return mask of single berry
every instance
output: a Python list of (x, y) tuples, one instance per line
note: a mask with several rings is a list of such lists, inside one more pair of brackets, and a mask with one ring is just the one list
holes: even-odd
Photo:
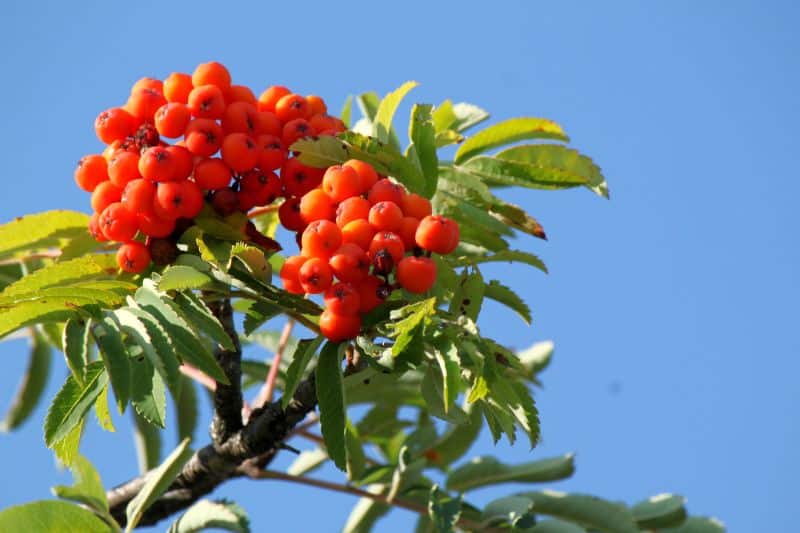
[(329, 259), (329, 263), (335, 276), (340, 280), (344, 282), (356, 282), (360, 281), (368, 276), (371, 262), (365, 251), (357, 245), (349, 243), (343, 243)]
[(278, 137), (282, 136), (283, 129), (283, 125), (274, 113), (267, 111), (259, 111), (257, 115), (256, 128), (255, 134), (260, 135), (272, 135)]
[(102, 232), (100, 226), (99, 220), (100, 214), (98, 213), (93, 213), (89, 220), (88, 227), (88, 231), (91, 236), (98, 242), (104, 242), (109, 241)]
[(149, 212), (137, 212), (137, 219), (140, 232), (149, 237), (162, 238), (167, 237), (171, 235), (175, 229), (176, 224), (175, 220), (159, 218), (156, 214)]
[(283, 190), (287, 196), (301, 196), (320, 185), (321, 183), (324, 171), (321, 169), (310, 167), (302, 164), (295, 158), (291, 158), (286, 160), (281, 169), (281, 178), (283, 185)]
[(194, 170), (194, 180), (201, 189), (206, 190), (213, 190), (224, 189), (228, 187), (232, 178), (232, 171), (223, 160), (216, 158), (206, 158), (197, 163)]
[(229, 105), (236, 102), (244, 102), (256, 106), (257, 100), (251, 89), (242, 85), (231, 85), (230, 89), (225, 92), (226, 101)]
[(374, 273), (378, 275), (387, 276), (391, 273), (395, 266), (395, 262), (389, 250), (384, 248), (377, 251), (372, 257), (372, 262)]
[(165, 182), (174, 181), (176, 174), (176, 162), (174, 156), (164, 147), (160, 146), (156, 146), (147, 149), (143, 152), (138, 162), (138, 166), (139, 174), (144, 178), (156, 182)]
[(122, 245), (119, 249), (116, 256), (117, 262), (119, 266), (123, 271), (131, 273), (139, 273), (143, 271), (149, 266), (151, 258), (150, 252), (145, 245), (137, 241), (132, 241)]
[(284, 145), (285, 146), (290, 148), (294, 142), (302, 138), (308, 137), (312, 137), (317, 134), (315, 130), (306, 119), (299, 118), (287, 122), (283, 127), (281, 135), (281, 139)]
[(316, 257), (325, 259), (327, 261), (339, 247), (342, 243), (342, 233), (338, 226), (334, 223), (328, 220), (317, 220), (309, 224), (303, 232), (302, 239), (302, 255), (309, 257)]
[(190, 151), (183, 145), (176, 144), (167, 146), (166, 150), (175, 161), (175, 169), (173, 177), (175, 181), (181, 181), (187, 178), (191, 175), (194, 168), (194, 157)]
[(160, 238), (148, 238), (145, 243), (151, 258), (154, 263), (160, 266), (164, 266), (174, 263), (180, 253), (180, 252), (175, 242), (170, 239)]
[(121, 198), (121, 202), (133, 213), (147, 213), (151, 212), (153, 208), (153, 204), (157, 189), (157, 185), (151, 181), (139, 178), (128, 182), (123, 191)]
[(455, 250), (459, 242), (460, 234), (458, 224), (454, 221), (440, 215), (433, 215), (425, 217), (421, 220), (415, 235), (415, 240), (418, 246), (429, 251), (440, 254), (448, 254)]
[(142, 178), (138, 168), (140, 158), (138, 154), (126, 151), (118, 151), (108, 162), (108, 179), (118, 187), (123, 188), (130, 182)]
[(310, 115), (323, 115), (327, 113), (327, 107), (324, 101), (321, 97), (314, 95), (307, 95), (305, 99), (310, 111)]
[(361, 185), (360, 189), (362, 193), (370, 190), (378, 181), (378, 175), (372, 166), (368, 163), (354, 159), (350, 159), (342, 165), (348, 167), (355, 169), (361, 180)]
[(382, 303), (387, 297), (384, 281), (377, 277), (370, 275), (355, 285), (359, 294), (360, 306), (360, 312), (365, 313), (370, 311)]
[(133, 134), (136, 128), (136, 120), (129, 112), (122, 108), (111, 108), (99, 114), (95, 121), (95, 130), (98, 137), (102, 142), (108, 144), (116, 140), (120, 141)]
[(168, 182), (160, 184), (157, 191), (154, 203), (154, 212), (161, 218), (172, 220), (182, 217), (185, 218), (194, 218), (199, 213), (202, 208), (203, 202), (203, 196), (199, 187), (193, 182), (188, 180), (180, 182)]
[(163, 81), (150, 77), (143, 77), (136, 81), (133, 85), (131, 89), (131, 94), (141, 89), (151, 89), (163, 93)]
[(229, 104), (225, 110), (221, 123), (223, 130), (225, 134), (236, 133), (243, 133), (252, 136), (256, 136), (259, 122), (259, 118), (257, 109), (255, 105), (245, 102), (234, 102)]
[(99, 226), (105, 237), (112, 241), (125, 242), (132, 240), (138, 230), (138, 223), (136, 215), (129, 210), (125, 205), (119, 202), (116, 202), (111, 204), (103, 210), (99, 218)]
[(356, 245), (365, 250), (368, 250), (376, 232), (375, 228), (365, 219), (357, 219), (345, 224), (342, 228), (342, 238), (344, 243), (351, 243)]
[(393, 202), (389, 201), (381, 201), (374, 204), (369, 211), (368, 221), (378, 230), (393, 231), (398, 231), (403, 217), (403, 213), (399, 206)]
[(133, 92), (130, 96), (125, 106), (125, 110), (132, 115), (139, 121), (152, 121), (155, 113), (160, 107), (166, 103), (166, 100), (161, 92), (152, 88), (140, 88)]
[(280, 271), (280, 276), (284, 289), (289, 292), (295, 294), (304, 294), (304, 290), (299, 280), (299, 273), (300, 267), (309, 259), (302, 256), (291, 256), (286, 259)]
[(306, 225), (300, 213), (300, 199), (296, 197), (288, 197), (283, 201), (278, 210), (279, 219), (282, 226), (291, 231), (295, 231), (299, 232), (305, 229)]
[(210, 84), (217, 87), (223, 91), (228, 91), (231, 86), (231, 76), (227, 68), (222, 64), (215, 61), (198, 65), (194, 71), (191, 78), (192, 84), (196, 87)]
[(96, 213), (100, 213), (104, 211), (106, 207), (121, 200), (122, 190), (118, 187), (109, 181), (105, 181), (98, 184), (92, 193), (91, 200), (91, 206)]
[(401, 239), (398, 235), (392, 232), (382, 231), (375, 234), (368, 250), (368, 255), (374, 259), (380, 252), (384, 251), (388, 252), (392, 259), (395, 265), (403, 258), (405, 252), (405, 248)]
[(211, 119), (195, 119), (190, 122), (186, 129), (185, 138), (186, 147), (193, 155), (209, 157), (218, 151), (221, 145), (223, 138), (223, 131), (221, 126), (215, 121)]
[(309, 223), (319, 220), (329, 220), (334, 218), (336, 209), (333, 200), (321, 189), (314, 189), (307, 193), (301, 198), (300, 205), (300, 212), (304, 222)]
[(431, 259), (427, 257), (418, 257), (410, 256), (404, 258), (398, 263), (396, 275), (397, 280), (404, 289), (412, 293), (419, 294), (425, 293), (431, 289), (436, 281), (437, 271), (436, 263)]
[(371, 206), (367, 200), (359, 196), (356, 196), (346, 199), (339, 204), (336, 211), (336, 222), (338, 226), (343, 227), (348, 223), (355, 220), (368, 218)]
[(331, 286), (333, 279), (332, 270), (325, 260), (315, 257), (311, 257), (300, 266), (298, 273), (298, 279), (305, 292), (311, 294), (316, 294), (324, 292)]
[(229, 167), (238, 173), (243, 173), (254, 168), (258, 162), (259, 154), (256, 143), (251, 137), (244, 133), (231, 133), (224, 137), (221, 148), (221, 157)]
[(228, 216), (239, 210), (240, 208), (239, 200), (237, 192), (228, 187), (214, 191), (211, 201), (211, 205), (218, 214), (222, 216)]
[(398, 205), (402, 205), (402, 199), (405, 193), (403, 187), (387, 178), (385, 178), (376, 182), (370, 189), (367, 195), (367, 198), (373, 205), (382, 201), (390, 201)]
[(273, 172), (255, 169), (245, 173), (239, 183), (239, 197), (240, 205), (245, 211), (257, 206), (261, 206), (270, 204), (275, 201), (281, 192), (281, 185), (280, 180)]
[(307, 102), (305, 98), (296, 94), (287, 94), (279, 99), (275, 104), (274, 111), (280, 121), (286, 123), (296, 119), (305, 119), (311, 116), (310, 110)]
[(330, 167), (325, 171), (322, 182), (322, 188), (335, 202), (342, 202), (352, 197), (358, 196), (362, 193), (360, 177), (357, 172), (350, 167), (336, 165)]
[(264, 111), (275, 112), (275, 108), (277, 103), (283, 96), (291, 94), (291, 91), (287, 88), (283, 86), (273, 86), (266, 89), (259, 97), (257, 106), (260, 111)]
[(93, 192), (97, 186), (109, 178), (107, 170), (107, 160), (101, 155), (93, 154), (85, 156), (79, 160), (74, 173), (74, 177), (77, 184), (80, 188), (87, 192)]
[(217, 85), (206, 85), (196, 86), (189, 94), (187, 105), (193, 117), (211, 119), (219, 119), (223, 117), (226, 107), (223, 92)]
[(338, 282), (333, 284), (325, 293), (324, 298), (324, 305), (332, 312), (339, 315), (354, 315), (359, 312), (360, 304), (360, 298), (357, 290), (351, 284)]
[(272, 135), (261, 135), (256, 138), (256, 143), (259, 150), (258, 163), (258, 167), (262, 170), (276, 170), (282, 166), (286, 158), (287, 154), (279, 137)]
[(163, 82), (163, 94), (168, 102), (176, 102), (186, 104), (188, 101), (188, 97), (193, 87), (191, 76), (185, 73), (172, 72)]
[(321, 333), (332, 342), (340, 342), (354, 338), (360, 333), (361, 325), (361, 319), (359, 315), (343, 315), (337, 314), (329, 310), (325, 310), (321, 315), (319, 324)]
[(164, 137), (171, 138), (177, 138), (183, 136), (188, 125), (191, 119), (191, 112), (186, 104), (175, 102), (168, 102), (160, 107), (156, 112), (154, 118), (154, 124), (159, 134)]
[(396, 232), (402, 240), (406, 250), (413, 250), (416, 246), (415, 234), (420, 222), (418, 219), (407, 216), (402, 218), (399, 226)]
[(420, 220), (432, 214), (432, 209), (431, 202), (427, 199), (415, 193), (409, 193), (402, 196), (400, 207), (406, 217), (413, 217)]

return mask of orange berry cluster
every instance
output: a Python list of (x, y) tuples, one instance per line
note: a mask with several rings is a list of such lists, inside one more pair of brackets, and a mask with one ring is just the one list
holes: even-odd
[[(200, 212), (207, 201), (222, 216), (269, 204), (284, 195), (290, 205), (321, 182), (324, 170), (304, 166), (289, 153), (289, 148), (298, 138), (317, 135), (333, 135), (346, 129), (342, 121), (328, 114), (325, 102), (318, 96), (301, 96), (282, 86), (269, 87), (257, 98), (248, 87), (231, 84), (231, 76), (226, 67), (215, 61), (198, 66), (192, 74), (172, 73), (164, 80), (143, 77), (133, 85), (127, 104), (101, 112), (94, 123), (97, 135), (107, 146), (103, 153), (82, 157), (75, 172), (75, 180), (82, 189), (91, 193), (92, 217), (88, 229), (98, 241), (122, 242), (117, 255), (119, 266), (125, 271), (137, 273), (146, 269), (152, 260), (164, 265), (175, 254), (156, 253), (169, 248), (169, 237), (176, 238)], [(254, 227), (247, 227), (248, 235), (254, 239)], [(163, 139), (177, 139), (172, 145)]]
[(358, 160), (350, 160), (342, 165), (328, 167), (321, 180), (299, 198), (287, 198), (279, 212), (282, 225), (298, 232), (301, 255), (288, 257), (279, 274), (285, 290), (297, 294), (324, 294), (325, 309), (320, 318), (320, 330), (331, 341), (341, 341), (357, 337), (361, 328), (361, 316), (375, 308), (398, 287), (412, 293), (425, 293), (433, 287), (437, 273), (436, 263), (429, 257), (431, 253), (450, 254), (459, 243), (459, 228), (455, 221), (433, 214), (431, 203), (425, 198), (405, 190), (403, 186), (378, 175), (371, 165)]

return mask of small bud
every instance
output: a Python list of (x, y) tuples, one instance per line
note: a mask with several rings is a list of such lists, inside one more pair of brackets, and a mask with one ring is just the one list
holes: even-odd
[(146, 244), (152, 259), (155, 264), (162, 266), (168, 265), (173, 263), (179, 255), (179, 251), (175, 243), (168, 239), (154, 238), (148, 238)]
[(373, 258), (373, 266), (376, 274), (381, 275), (388, 275), (394, 269), (394, 261), (391, 255), (387, 250), (383, 249), (376, 253)]
[(218, 214), (222, 216), (228, 216), (239, 210), (238, 195), (230, 188), (226, 188), (215, 191), (211, 202), (213, 207)]

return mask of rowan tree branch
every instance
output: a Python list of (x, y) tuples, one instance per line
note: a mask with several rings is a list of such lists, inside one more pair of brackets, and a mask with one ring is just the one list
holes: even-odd
[(241, 388), (241, 361), (242, 353), (240, 344), (233, 320), (233, 311), (230, 300), (226, 299), (207, 302), (208, 307), (224, 328), (234, 345), (235, 350), (227, 350), (218, 345), (215, 351), (215, 357), (229, 381), (228, 385), (217, 382), (214, 392), (214, 414), (210, 431), (213, 443), (217, 446), (221, 446), (233, 435), (243, 427), (242, 415), (243, 399)]

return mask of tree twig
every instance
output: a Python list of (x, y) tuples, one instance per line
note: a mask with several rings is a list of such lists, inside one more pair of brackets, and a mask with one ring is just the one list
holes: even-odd
[(202, 385), (212, 392), (215, 391), (217, 382), (212, 378), (200, 370), (188, 364), (184, 363), (179, 366), (179, 371), (186, 376)]
[(272, 401), (274, 389), (283, 355), (292, 333), (294, 326), (296, 322), (293, 318), (289, 318), (284, 326), (266, 379), (253, 403), (257, 407), (264, 405)]
[(243, 405), (243, 398), (241, 388), (241, 358), (242, 354), (240, 342), (233, 321), (233, 310), (229, 299), (220, 300), (207, 302), (208, 307), (221, 324), (230, 338), (234, 346), (234, 350), (226, 350), (221, 346), (217, 346), (214, 354), (217, 361), (228, 379), (229, 385), (217, 382), (214, 392), (214, 414), (210, 431), (212, 439), (215, 445), (220, 446), (243, 427), (242, 411)]
[(279, 206), (275, 205), (268, 205), (260, 207), (250, 210), (247, 214), (248, 218), (254, 218), (263, 214), (273, 212), (277, 210)]

